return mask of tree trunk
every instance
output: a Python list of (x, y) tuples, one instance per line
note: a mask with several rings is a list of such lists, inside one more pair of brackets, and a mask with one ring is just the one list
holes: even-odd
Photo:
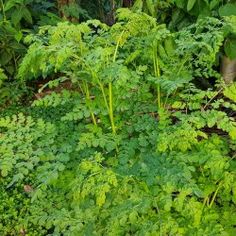
[(134, 1), (132, 0), (123, 0), (123, 7), (131, 7), (132, 6)]
[(115, 0), (110, 0), (110, 11), (106, 13), (105, 18), (105, 23), (111, 26), (112, 25), (115, 23), (115, 15), (116, 7)]
[[(109, 25), (113, 25), (115, 22), (115, 13), (117, 6), (115, 0), (110, 0), (110, 3), (111, 9), (105, 16), (105, 22)], [(121, 7), (132, 7), (134, 0), (122, 0), (120, 4)]]
[(233, 82), (236, 77), (236, 59), (232, 60), (231, 61), (228, 57), (224, 56), (222, 60), (221, 67), (221, 73), (226, 84), (229, 84)]
[(57, 0), (57, 5), (59, 13), (62, 18), (73, 22), (77, 22), (78, 20), (77, 18), (69, 16), (67, 16), (65, 12), (65, 8), (71, 5), (75, 5), (77, 4), (76, 0)]

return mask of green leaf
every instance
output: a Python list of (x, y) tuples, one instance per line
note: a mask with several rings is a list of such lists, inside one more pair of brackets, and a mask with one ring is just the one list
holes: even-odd
[(12, 25), (10, 22), (6, 22), (8, 23), (4, 24), (4, 28), (7, 32), (9, 34), (13, 35), (17, 33), (17, 31)]
[(196, 2), (196, 0), (188, 0), (187, 7), (187, 11), (190, 11), (194, 6)]
[(236, 127), (234, 127), (230, 130), (229, 134), (232, 139), (232, 140), (236, 140)]
[(22, 18), (23, 18), (23, 14), (22, 9), (24, 8), (19, 7), (21, 8), (17, 8), (16, 11), (15, 9), (11, 16), (11, 20), (14, 26), (18, 25)]
[(0, 66), (3, 66), (7, 64), (12, 58), (13, 57), (12, 54), (6, 51), (1, 52), (0, 50)]
[(236, 4), (231, 3), (227, 3), (229, 4), (226, 4), (223, 6), (219, 8), (219, 15), (222, 16), (227, 16), (236, 15)]
[(186, 105), (182, 102), (178, 101), (175, 101), (172, 105), (173, 108), (176, 109), (184, 109)]
[(14, 35), (14, 36), (18, 43), (19, 41), (20, 43), (21, 38), (22, 40), (23, 35), (21, 31), (18, 32), (18, 33)]
[(234, 38), (230, 38), (226, 40), (224, 47), (225, 52), (227, 56), (231, 59), (235, 59), (236, 57), (236, 39)]
[(212, 0), (210, 3), (210, 10), (214, 9), (215, 7), (219, 5), (219, 0)]
[(33, 22), (31, 14), (29, 10), (25, 7), (22, 9), (23, 18), (29, 23), (32, 24)]
[(185, 0), (176, 0), (175, 3), (178, 8), (182, 8), (182, 10), (185, 6)]
[(7, 169), (3, 169), (1, 172), (2, 177), (6, 177), (8, 174), (8, 170)]
[(141, 0), (136, 0), (132, 8), (134, 11), (140, 11), (143, 7), (143, 1)]
[(149, 12), (150, 12), (151, 16), (155, 17), (156, 14), (154, 4), (152, 0), (146, 0), (146, 4)]
[(16, 6), (19, 4), (22, 4), (22, 0), (11, 0), (7, 1), (7, 3), (5, 5), (4, 10), (7, 11)]
[(3, 81), (7, 79), (7, 77), (4, 73), (4, 72), (0, 67), (0, 86), (1, 86)]
[(235, 102), (236, 102), (236, 83), (233, 84), (225, 89), (224, 91), (224, 95), (228, 98)]

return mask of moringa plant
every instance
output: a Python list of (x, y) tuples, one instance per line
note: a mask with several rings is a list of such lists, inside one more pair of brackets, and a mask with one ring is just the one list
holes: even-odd
[(209, 18), (189, 27), (178, 33), (174, 34), (167, 30), (165, 26), (157, 24), (155, 19), (143, 13), (133, 13), (127, 9), (122, 9), (117, 12), (117, 23), (110, 27), (96, 20), (90, 21), (76, 25), (68, 23), (61, 23), (56, 26), (46, 26), (41, 28), (38, 34), (27, 37), (26, 41), (31, 44), (26, 56), (23, 60), (18, 72), (18, 78), (22, 80), (36, 79), (42, 77), (46, 78), (54, 73), (62, 75), (56, 81), (70, 80), (81, 93), (81, 102), (85, 103), (90, 114), (91, 119), (94, 125), (105, 125), (108, 119), (113, 135), (124, 125), (125, 119), (121, 119), (135, 112), (141, 112), (142, 106), (146, 106), (144, 97), (154, 96), (153, 103), (149, 105), (150, 112), (155, 112), (165, 107), (170, 96), (187, 83), (197, 77), (207, 78), (213, 76), (217, 76), (217, 72), (213, 68), (215, 58), (224, 39), (222, 22), (213, 18)]

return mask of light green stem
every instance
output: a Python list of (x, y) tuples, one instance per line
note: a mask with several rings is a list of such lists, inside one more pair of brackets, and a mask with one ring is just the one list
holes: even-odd
[(105, 91), (104, 86), (99, 79), (94, 73), (93, 76), (96, 80), (99, 86), (102, 93), (103, 99), (107, 110), (109, 113), (109, 106), (106, 95)]
[(117, 56), (118, 50), (120, 43), (120, 42), (125, 31), (123, 30), (118, 39), (115, 50), (113, 57), (113, 62), (115, 62)]
[[(113, 89), (112, 82), (109, 82), (109, 89), (108, 87), (109, 91), (109, 114), (112, 130), (113, 134), (116, 134), (116, 130), (114, 118), (113, 105)], [(118, 39), (115, 50), (113, 57), (113, 64), (116, 60), (116, 59), (120, 42), (124, 33), (124, 30), (123, 30)]]
[(219, 190), (221, 186), (220, 183), (219, 185), (215, 192), (209, 205), (210, 209), (211, 208), (214, 202)]
[[(157, 55), (157, 47), (155, 44), (153, 47), (153, 61), (154, 69), (154, 73), (157, 78), (160, 78), (160, 68), (159, 61)], [(161, 107), (161, 88), (159, 84), (157, 86), (157, 104), (159, 110)]]
[(110, 120), (112, 128), (112, 129), (113, 134), (116, 134), (116, 129), (114, 121), (113, 106), (113, 99), (112, 88), (112, 84), (110, 81), (109, 86), (109, 112)]
[(3, 1), (4, 0), (0, 0), (1, 1), (2, 9), (3, 17), (5, 22), (7, 19), (6, 18), (5, 7)]
[(92, 101), (91, 100), (90, 93), (89, 89), (88, 84), (87, 82), (84, 83), (86, 98), (87, 104), (89, 108), (90, 114), (93, 122), (96, 127), (97, 125), (97, 124), (95, 116), (93, 111), (92, 110), (91, 105)]

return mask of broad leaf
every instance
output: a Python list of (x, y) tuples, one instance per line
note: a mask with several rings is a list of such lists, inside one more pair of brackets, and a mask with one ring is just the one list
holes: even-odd
[(236, 4), (229, 3), (219, 8), (219, 15), (222, 16), (227, 16), (236, 15)]
[(188, 0), (187, 9), (187, 11), (190, 11), (194, 6), (196, 2), (196, 0)]

